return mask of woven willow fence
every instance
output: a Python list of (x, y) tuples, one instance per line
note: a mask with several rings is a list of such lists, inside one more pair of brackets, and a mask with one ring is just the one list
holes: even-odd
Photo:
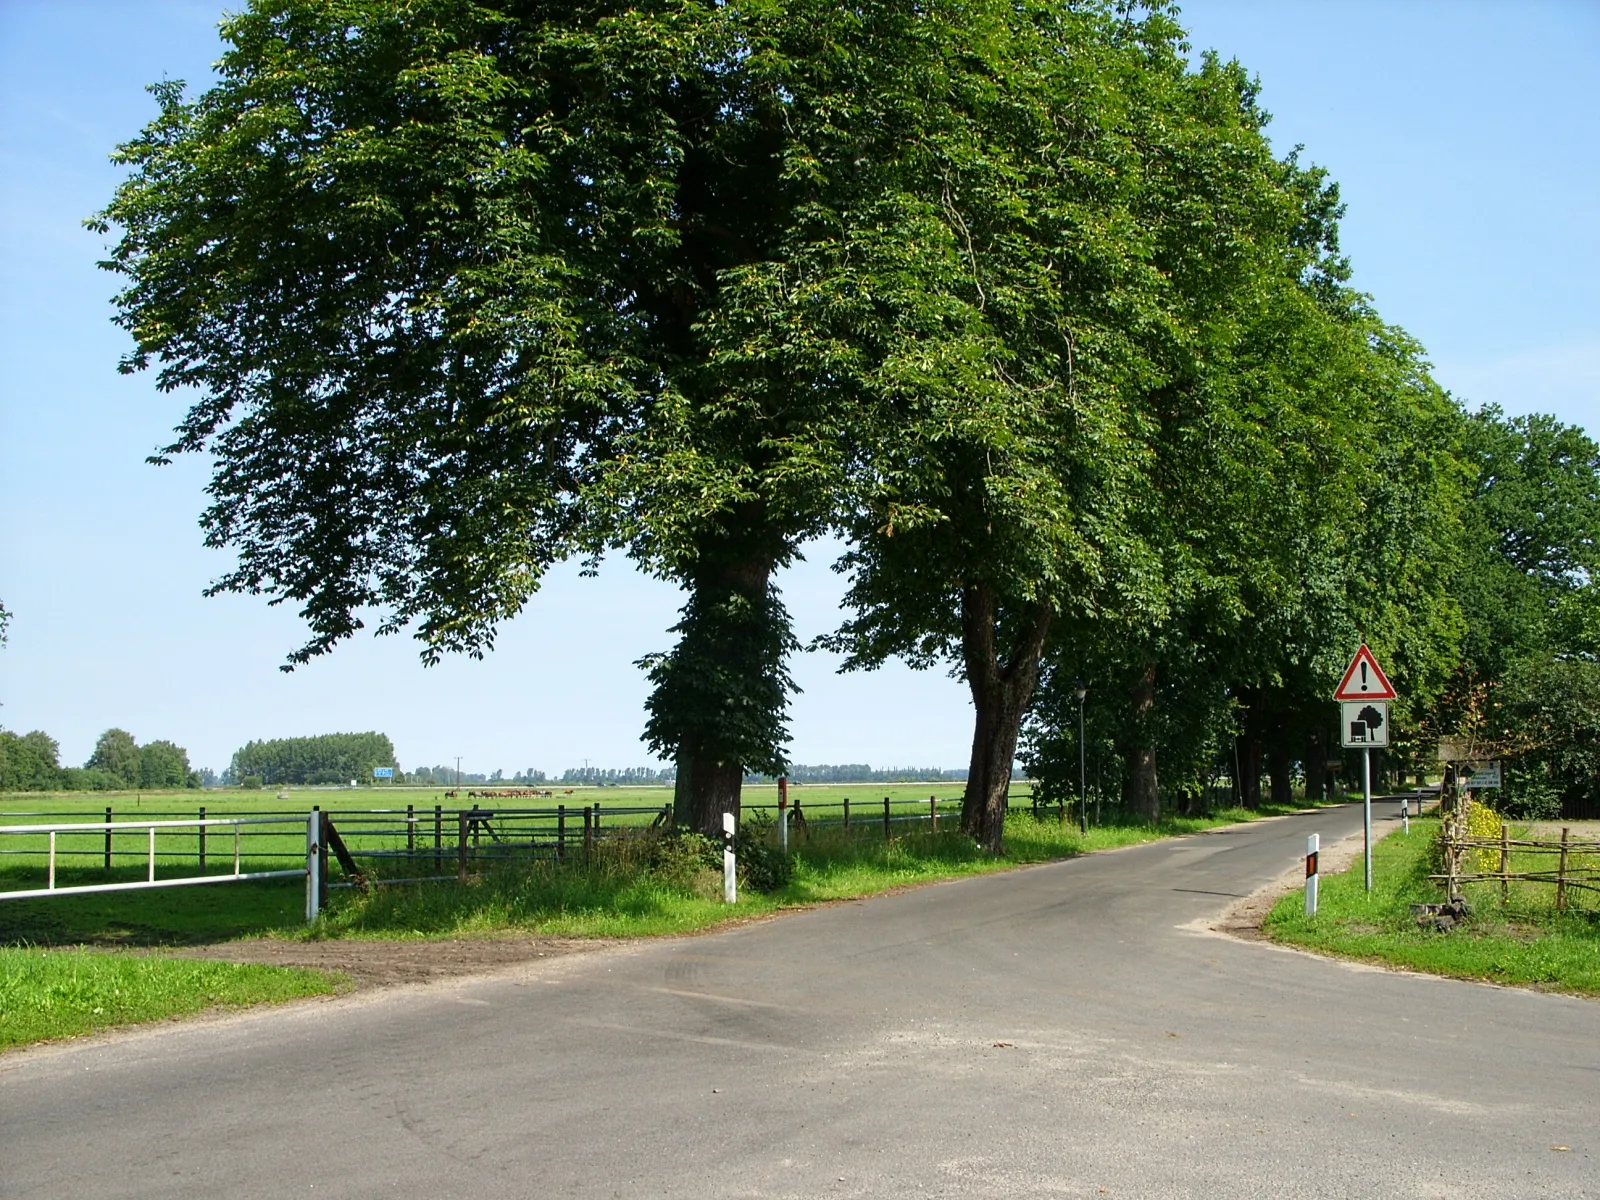
[(1446, 815), (1441, 835), (1443, 873), (1428, 877), (1444, 885), (1448, 898), (1456, 898), (1463, 883), (1499, 883), (1502, 906), (1509, 902), (1511, 883), (1554, 886), (1554, 907), (1560, 912), (1568, 907), (1569, 891), (1578, 890), (1600, 896), (1600, 840), (1573, 840), (1568, 827), (1563, 827), (1559, 840), (1510, 837), (1510, 827), (1502, 821), (1497, 838), (1473, 835), (1469, 827), (1466, 804), (1462, 804)]

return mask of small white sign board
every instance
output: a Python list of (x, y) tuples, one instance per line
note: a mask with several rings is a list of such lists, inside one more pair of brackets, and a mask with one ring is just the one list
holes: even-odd
[(1341, 723), (1342, 745), (1347, 748), (1386, 748), (1389, 744), (1389, 719), (1388, 704), (1383, 701), (1352, 701), (1341, 704)]
[(1501, 762), (1490, 762), (1476, 768), (1471, 776), (1463, 785), (1466, 789), (1473, 790), (1503, 787)]

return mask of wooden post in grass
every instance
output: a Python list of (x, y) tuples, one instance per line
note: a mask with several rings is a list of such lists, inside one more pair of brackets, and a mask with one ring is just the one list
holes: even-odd
[(593, 819), (593, 810), (586, 804), (583, 809), (583, 851), (584, 861), (586, 865), (591, 861), (594, 840)]
[(1568, 863), (1568, 849), (1569, 831), (1568, 827), (1562, 827), (1558, 865), (1556, 903), (1557, 912), (1565, 909), (1566, 875)]
[(460, 883), (465, 884), (468, 878), (468, 825), (469, 819), (466, 810), (458, 810), (458, 849), (457, 853), (458, 879)]
[(884, 836), (887, 843), (891, 839), (891, 802), (889, 797), (885, 795), (883, 803), (883, 822)]
[(104, 869), (109, 872), (112, 866), (112, 831), (110, 827), (112, 820), (112, 808), (108, 805), (105, 811), (105, 818), (107, 826), (104, 837)]
[(557, 838), (556, 857), (558, 862), (564, 860), (565, 844), (566, 814), (566, 807), (564, 803), (558, 805), (557, 814)]
[(933, 833), (937, 835), (938, 827), (938, 819), (937, 798), (934, 796), (930, 796), (930, 808), (931, 828)]
[(200, 874), (204, 874), (206, 867), (206, 836), (207, 832), (206, 827), (203, 823), (206, 819), (206, 806), (200, 806), (198, 810), (199, 819), (202, 823), (197, 827), (198, 837), (198, 861)]
[(415, 822), (414, 803), (407, 802), (407, 841), (408, 859), (414, 855), (415, 847)]
[(1509, 864), (1509, 844), (1508, 825), (1502, 821), (1501, 828), (1499, 870), (1501, 887), (1501, 903), (1504, 908), (1508, 902), (1508, 896), (1509, 882), (1508, 878)]
[(319, 907), (326, 908), (329, 897), (329, 877), (328, 864), (329, 858), (327, 833), (329, 825), (327, 814), (317, 806), (315, 810), (318, 814), (320, 832), (318, 861), (319, 861), (318, 877)]
[(442, 870), (442, 805), (434, 805), (434, 868), (437, 876)]
[(848, 833), (850, 826), (850, 801), (848, 797), (842, 798), (843, 820), (843, 830)]

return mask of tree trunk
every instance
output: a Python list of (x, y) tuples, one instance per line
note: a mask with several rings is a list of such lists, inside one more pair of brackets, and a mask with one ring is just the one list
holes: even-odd
[[(752, 555), (707, 566), (693, 579), (691, 600), (676, 631), (681, 635), (677, 647), (652, 665), (650, 675), (656, 686), (648, 703), (647, 739), (659, 750), (674, 748), (677, 771), (673, 801), (674, 823), (713, 838), (721, 838), (723, 813), (740, 814), (740, 794), (745, 769), (771, 770), (784, 732), (782, 718), (787, 680), (782, 661), (792, 640), (785, 615), (769, 593), (772, 558)], [(731, 696), (741, 700), (740, 720), (729, 719)]]
[(1262, 718), (1260, 693), (1254, 693), (1247, 702), (1243, 731), (1236, 738), (1236, 758), (1239, 777), (1237, 782), (1238, 800), (1247, 809), (1259, 809), (1261, 802), (1260, 784), (1262, 741), (1260, 729)]
[(1327, 731), (1313, 718), (1313, 730), (1307, 740), (1305, 767), (1307, 803), (1319, 802), (1326, 797), (1328, 776), (1326, 765), (1327, 755)]
[(1053, 614), (1048, 604), (1033, 604), (1008, 662), (1001, 664), (996, 645), (996, 604), (991, 586), (979, 583), (962, 588), (963, 651), (966, 673), (975, 709), (974, 735), (963, 802), (962, 829), (986, 851), (998, 854), (1003, 844), (1004, 821), (1012, 767), (1022, 720), (1036, 684), (1040, 662)]
[(1127, 754), (1128, 772), (1125, 805), (1129, 812), (1155, 824), (1161, 818), (1161, 802), (1157, 769), (1157, 751), (1153, 722), (1156, 699), (1157, 667), (1153, 663), (1141, 668), (1131, 691), (1134, 735)]
[(674, 790), (674, 817), (675, 823), (714, 838), (722, 836), (722, 814), (731, 813), (739, 819), (744, 770), (742, 764), (707, 761), (696, 762), (685, 757), (679, 757), (679, 781)]
[(1281, 732), (1273, 740), (1268, 756), (1268, 768), (1271, 804), (1278, 807), (1289, 807), (1292, 801), (1291, 756)]

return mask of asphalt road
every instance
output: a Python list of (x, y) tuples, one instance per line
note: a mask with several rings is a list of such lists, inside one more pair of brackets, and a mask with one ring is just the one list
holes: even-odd
[(1600, 1197), (1600, 1003), (1372, 970), (1185, 929), (1294, 864), (1313, 830), (1328, 843), (1359, 828), (1359, 805), (822, 909), (721, 933), (570, 957), (509, 974), (137, 1033), (0, 1059), (0, 1194), (9, 1197), (732, 1197), (977, 1196), (1272, 1197)]

